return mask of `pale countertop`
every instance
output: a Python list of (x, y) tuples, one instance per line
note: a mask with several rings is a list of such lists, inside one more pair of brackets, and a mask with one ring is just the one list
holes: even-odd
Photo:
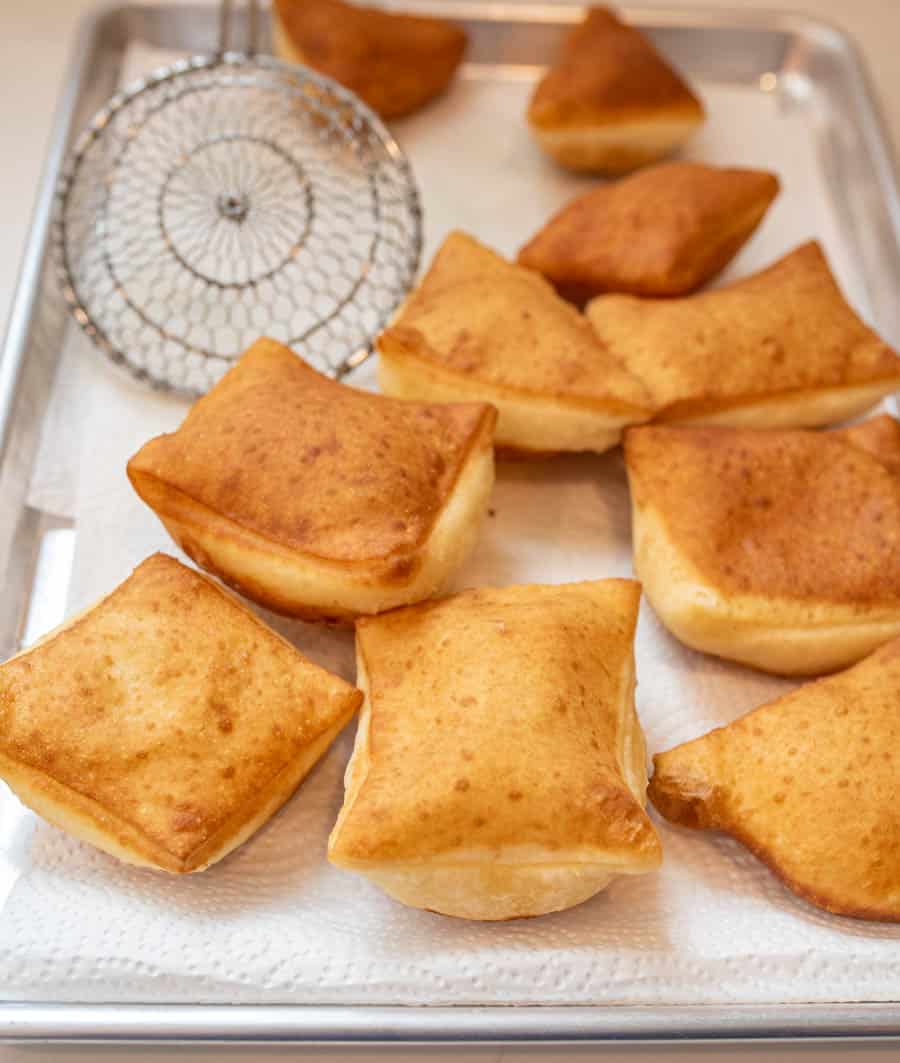
[[(51, 120), (76, 22), (97, 0), (39, 0), (29, 3), (0, 0), (0, 37), (3, 59), (0, 93), (0, 136), (4, 149), (0, 181), (0, 322), (6, 320), (28, 231), (30, 213), (41, 170)], [(292, 1049), (204, 1049), (98, 1048), (0, 1047), (0, 1063), (156, 1063), (161, 1060), (200, 1063), (257, 1063), (262, 1060), (326, 1059), (340, 1063), (377, 1058), (432, 1063), (463, 1059), (487, 1063), (602, 1058), (613, 1063), (653, 1063), (700, 1059), (705, 1063), (760, 1063), (773, 1060), (877, 1063), (900, 1058), (898, 1045), (833, 1048), (811, 1045), (803, 1048), (757, 1047), (684, 1048), (514, 1049), (431, 1050), (415, 1048), (368, 1051), (333, 1050), (327, 1053)], [(705, 0), (705, 6), (798, 10), (830, 20), (853, 35), (865, 56), (893, 143), (900, 146), (900, 64), (896, 56), (900, 39), (900, 0), (800, 0), (759, 4), (753, 0)], [(702, 4), (668, 0), (668, 5), (698, 7)], [(666, 0), (660, 0), (652, 6), (666, 6)]]

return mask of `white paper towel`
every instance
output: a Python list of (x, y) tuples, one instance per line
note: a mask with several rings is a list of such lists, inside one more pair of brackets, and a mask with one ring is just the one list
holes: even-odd
[[(570, 912), (508, 924), (478, 925), (405, 909), (360, 877), (331, 868), (325, 860), (325, 842), (341, 801), (343, 772), (352, 742), (352, 725), (283, 810), (240, 850), (204, 874), (181, 879), (126, 867), (29, 816), (18, 825), (19, 878), (0, 920), (0, 995), (25, 1000), (359, 1003), (705, 1003), (900, 999), (900, 929), (830, 917), (795, 898), (741, 846), (717, 836), (691, 833), (658, 822), (666, 858), (661, 873), (614, 882), (607, 892)], [(186, 407), (132, 383), (75, 336), (68, 344), (31, 497), (33, 502), (76, 519), (77, 545), (70, 607), (81, 608), (127, 575), (133, 566), (156, 548), (178, 553), (126, 482), (124, 462), (148, 437), (178, 425)], [(448, 228), (460, 225), (509, 254), (580, 184), (543, 162), (520, 121), (530, 84), (514, 79), (498, 82), (464, 79), (446, 99), (397, 127), (424, 190), (429, 255)], [(500, 467), (492, 509), (474, 556), (456, 580), (457, 586), (631, 575), (627, 487), (619, 452)], [(705, 85), (711, 119), (692, 149), (701, 158), (775, 168), (786, 188), (760, 234), (731, 267), (731, 275), (751, 271), (814, 233), (822, 238), (850, 295), (866, 313), (864, 279), (850, 257), (816, 169), (814, 145), (802, 117), (783, 113), (774, 97)], [(688, 651), (665, 633), (645, 605), (637, 636), (638, 708), (653, 752), (723, 724), (792, 685)], [(351, 637), (265, 615), (313, 658), (352, 679)], [(152, 65), (141, 52), (129, 58), (131, 73)], [(372, 385), (368, 366), (353, 382)]]

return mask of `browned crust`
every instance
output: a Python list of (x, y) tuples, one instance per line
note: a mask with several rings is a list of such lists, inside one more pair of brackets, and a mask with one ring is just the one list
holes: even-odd
[(656, 512), (675, 548), (701, 576), (705, 584), (726, 594), (763, 596), (765, 600), (838, 604), (850, 608), (862, 618), (871, 607), (896, 611), (900, 598), (900, 548), (893, 530), (900, 515), (900, 490), (891, 469), (871, 447), (876, 445), (890, 457), (900, 453), (900, 443), (882, 438), (900, 430), (891, 417), (888, 425), (831, 432), (650, 425), (627, 429), (623, 446), (634, 507)]
[(632, 373), (642, 378), (657, 406), (656, 422), (683, 420), (809, 394), (811, 403), (831, 393), (845, 395), (849, 390), (900, 383), (900, 358), (847, 304), (819, 245), (813, 241), (802, 245), (762, 271), (722, 287), (676, 300), (644, 300), (621, 294), (600, 295), (587, 306), (587, 314), (602, 344)]
[(601, 347), (589, 322), (555, 293), (550, 283), (535, 272), (510, 262), (469, 235), (457, 230), (448, 234), (417, 288), (409, 295), (394, 322), (377, 340), (378, 350), (387, 357), (407, 360), (451, 381), (463, 380), (472, 391), (480, 384), (515, 397), (562, 400), (577, 409), (600, 410), (642, 420), (652, 411), (644, 385)]
[[(337, 561), (291, 547), (252, 528), (219, 513), (194, 496), (168, 484), (164, 479), (129, 469), (129, 476), (135, 490), (142, 499), (163, 521), (167, 518), (194, 529), (201, 527), (242, 546), (248, 550), (257, 550), (261, 548), (289, 563), (308, 562), (321, 563), (338, 570), (373, 576), (384, 586), (403, 585), (414, 577), (421, 563), (421, 551), (428, 539), (409, 550), (397, 550), (384, 557)], [(197, 563), (249, 597), (256, 600), (250, 590), (252, 581), (240, 586), (215, 569), (213, 562), (201, 545), (192, 539), (189, 548), (179, 540), (179, 544)], [(199, 508), (208, 523), (200, 525), (196, 513)], [(275, 596), (271, 600), (276, 603), (283, 600)], [(272, 604), (271, 609), (278, 611), (277, 604)], [(259, 602), (268, 606), (267, 600)]]
[[(279, 785), (295, 775), (311, 747), (336, 725), (345, 723), (362, 702), (362, 693), (314, 664), (215, 581), (163, 554), (154, 554), (140, 565), (132, 576), (91, 608), (0, 668), (0, 773), (27, 795), (28, 791), (80, 825), (89, 824), (103, 841), (138, 859), (173, 873), (185, 873), (201, 867), (276, 799), (272, 812), (288, 797)], [(308, 713), (298, 703), (286, 711), (284, 702), (263, 716), (284, 741), (257, 745), (251, 778), (233, 785), (234, 762), (240, 751), (231, 742), (259, 741), (258, 724), (247, 712), (247, 691), (242, 677), (233, 693), (220, 694), (235, 666), (228, 651), (249, 643), (247, 624), (258, 631), (264, 661), (253, 676), (263, 686), (278, 665), (283, 679), (310, 698)], [(179, 662), (161, 654), (171, 636), (172, 616), (189, 615), (197, 622), (214, 612), (219, 633), (203, 642), (204, 655), (195, 660), (193, 646)], [(129, 676), (149, 685), (151, 695), (175, 698), (169, 708), (176, 715), (163, 726), (150, 713), (147, 729), (122, 733), (123, 711), (152, 706), (127, 693)], [(228, 768), (223, 776), (214, 773), (217, 794), (199, 791), (188, 775), (172, 777), (173, 765), (185, 766), (185, 751), (194, 763), (199, 743), (215, 769)], [(73, 723), (55, 719), (30, 691), (50, 682), (65, 684), (68, 715), (83, 720), (83, 730), (73, 730)], [(152, 789), (162, 787), (164, 802), (155, 802), (137, 818), (126, 810), (137, 798), (128, 781), (143, 763), (148, 766)], [(232, 713), (237, 703), (245, 715), (227, 719), (217, 743), (204, 716), (197, 717), (194, 701), (225, 698), (225, 704), (210, 711)], [(136, 652), (144, 655), (117, 679), (119, 663), (112, 655), (122, 646), (124, 620), (138, 630)], [(192, 667), (198, 692), (186, 699), (180, 678)], [(46, 654), (55, 652), (58, 672), (47, 676)], [(151, 638), (149, 656), (142, 637)], [(97, 649), (98, 629), (104, 640)]]
[(699, 794), (684, 798), (675, 788), (667, 789), (665, 780), (656, 773), (659, 754), (653, 756), (654, 772), (648, 787), (648, 796), (657, 811), (669, 821), (687, 829), (716, 831), (732, 837), (746, 848), (770, 870), (790, 891), (811, 904), (832, 914), (867, 921), (900, 923), (900, 910), (876, 906), (860, 907), (840, 902), (826, 892), (820, 892), (785, 872), (770, 849), (758, 843), (747, 833), (731, 822), (721, 821), (710, 807), (716, 809), (714, 790), (710, 791), (709, 803)]
[(617, 292), (647, 297), (673, 297), (689, 294), (718, 273), (753, 234), (780, 189), (776, 175), (762, 171), (716, 167), (683, 161), (658, 164), (611, 184), (599, 185), (576, 197), (553, 216), (519, 251), (518, 262), (543, 274), (563, 297), (578, 305), (603, 292)]
[[(216, 830), (193, 849), (180, 854), (154, 840), (139, 824), (107, 808), (89, 796), (59, 781), (45, 772), (30, 768), (24, 773), (19, 763), (0, 752), (0, 775), (14, 786), (19, 782), (37, 791), (40, 795), (66, 811), (90, 822), (104, 837), (150, 865), (173, 874), (188, 874), (204, 866), (215, 853), (257, 815), (265, 803), (262, 799), (239, 806)], [(263, 794), (266, 798), (296, 771), (302, 753), (271, 778)], [(353, 700), (348, 706), (341, 728), (348, 722), (363, 700), (362, 692), (356, 691)]]
[[(429, 344), (425, 336), (418, 329), (399, 324), (386, 329), (377, 339), (378, 351), (394, 359), (405, 359), (424, 367), (429, 371), (470, 382), (477, 382), (479, 377), (447, 364), (442, 355)], [(574, 408), (597, 410), (616, 415), (629, 416), (646, 416), (651, 407), (629, 402), (612, 395), (599, 398), (567, 394), (562, 391), (544, 391), (504, 382), (486, 381), (507, 394), (528, 399), (549, 399)]]
[(621, 22), (609, 8), (594, 7), (589, 9), (584, 20), (570, 31), (563, 44), (560, 59), (538, 84), (528, 109), (528, 123), (541, 130), (620, 123), (675, 117), (701, 122), (704, 116), (703, 106), (687, 84), (662, 57), (640, 31)]
[(105, 807), (89, 796), (59, 781), (40, 769), (29, 767), (23, 772), (21, 764), (0, 751), (0, 775), (14, 786), (20, 783), (35, 787), (42, 796), (80, 817), (86, 819), (117, 844), (164, 870), (174, 873), (188, 873), (194, 865), (193, 853), (178, 854), (156, 841), (129, 819)]
[[(250, 552), (262, 550), (290, 565), (319, 564), (358, 576), (387, 589), (409, 585), (416, 579), (422, 567), (428, 539), (412, 550), (395, 552), (387, 557), (370, 560), (333, 562), (289, 548), (203, 506), (209, 524), (198, 523), (195, 508), (203, 505), (188, 495), (156, 479), (134, 471), (129, 466), (129, 476), (137, 493), (158, 515), (174, 540), (194, 562), (237, 592), (280, 615), (311, 622), (319, 622), (341, 627), (351, 627), (361, 612), (335, 606), (327, 608), (298, 603), (295, 597), (278, 591), (254, 578), (250, 572), (243, 571), (240, 577), (216, 561), (192, 533), (203, 529), (228, 542), (241, 544)], [(465, 459), (447, 497), (436, 515), (429, 534), (449, 503), (463, 470), (477, 453), (490, 447), (496, 413), (490, 408), (492, 415), (485, 418), (478, 436), (472, 439)]]
[(462, 28), (442, 18), (401, 13), (334, 0), (275, 0), (274, 6), (280, 24), (295, 50), (304, 62), (351, 89), (384, 118), (398, 118), (417, 110), (446, 89), (463, 58), (467, 41), (466, 34)]
[[(319, 375), (290, 350), (269, 339), (256, 342), (218, 385), (194, 406), (177, 432), (150, 440), (127, 464), (127, 474), (138, 495), (162, 516), (179, 517), (175, 509), (179, 497), (186, 498), (295, 558), (307, 557), (348, 566), (377, 563), (386, 579), (395, 568), (399, 581), (408, 579), (406, 559), (414, 558), (423, 548), (475, 449), (482, 446), (496, 423), (496, 410), (486, 403), (414, 403), (355, 391)], [(437, 484), (432, 492), (440, 504), (429, 501), (415, 514), (407, 500), (403, 530), (396, 533), (380, 528), (369, 533), (378, 548), (354, 545), (351, 539), (341, 551), (330, 554), (312, 543), (328, 541), (328, 523), (323, 516), (325, 531), (307, 529), (309, 515), (327, 505), (335, 521), (347, 522), (348, 507), (352, 507), (345, 482), (339, 504), (335, 493), (342, 473), (339, 442), (303, 437), (302, 432), (317, 432), (316, 427), (299, 429), (297, 442), (290, 436), (292, 425), (279, 423), (279, 439), (270, 439), (271, 404), (288, 396), (293, 406), (277, 412), (286, 416), (304, 412), (307, 392), (319, 402), (319, 416), (336, 420), (337, 403), (346, 400), (356, 408), (375, 439), (375, 421), (385, 424), (396, 415), (395, 436), (400, 439), (406, 431), (410, 444), (420, 445), (415, 432), (416, 422), (424, 435), (425, 421), (404, 423), (403, 417), (435, 416), (434, 444), (427, 460), (435, 462)], [(257, 501), (255, 485), (227, 491), (223, 482), (252, 470), (242, 455), (250, 442), (245, 428), (235, 436), (228, 416), (241, 407), (248, 412), (248, 428), (257, 431), (272, 463), (267, 472), (281, 475), (288, 462), (306, 479), (292, 492), (285, 481), (278, 489), (279, 495), (264, 504)], [(380, 460), (365, 443), (344, 431), (342, 438), (356, 449), (343, 478), (370, 475)], [(319, 453), (313, 461), (335, 460), (318, 475), (308, 471), (303, 451), (308, 444)], [(227, 388), (231, 389), (227, 407), (219, 409)], [(240, 385), (240, 373), (257, 375)], [(423, 467), (420, 477), (423, 484), (429, 473)], [(328, 430), (340, 437), (339, 424)], [(258, 481), (268, 469), (260, 464)], [(397, 545), (384, 548), (392, 535)], [(426, 459), (424, 452), (416, 458), (424, 466)], [(405, 479), (411, 466), (406, 466), (400, 479)], [(446, 461), (453, 443), (452, 464)], [(392, 459), (399, 469), (399, 454)]]
[(861, 919), (900, 922), (900, 862), (897, 845), (898, 832), (897, 799), (900, 788), (897, 753), (900, 730), (900, 638), (896, 638), (845, 671), (803, 685), (698, 738), (656, 755), (648, 793), (655, 807), (669, 820), (689, 828), (722, 831), (742, 843), (796, 894), (829, 912)]
[(565, 452), (550, 450), (540, 450), (508, 445), (495, 446), (495, 458), (500, 461), (517, 462), (538, 462), (557, 457)]
[[(331, 839), (330, 858), (345, 866), (363, 869), (366, 864), (436, 860), (459, 849), (527, 844), (556, 850), (583, 845), (633, 857), (650, 866), (659, 859), (659, 843), (648, 817), (622, 774), (620, 698), (630, 698), (631, 650), (641, 590), (633, 580), (608, 580), (556, 587), (478, 588), (357, 622), (357, 650), (366, 671), (370, 712), (368, 765), (362, 778), (349, 778), (346, 812)], [(549, 816), (531, 781), (566, 812), (565, 816)], [(547, 772), (534, 764), (533, 751), (550, 748)], [(457, 678), (450, 688), (440, 686), (439, 674), (446, 668)], [(510, 722), (521, 728), (522, 742), (510, 747)], [(410, 749), (421, 749), (421, 759), (410, 756)]]

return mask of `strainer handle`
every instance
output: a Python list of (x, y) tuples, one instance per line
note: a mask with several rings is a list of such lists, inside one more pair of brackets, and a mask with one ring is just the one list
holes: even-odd
[[(223, 55), (233, 49), (234, 23), (234, 13), (235, 5), (234, 0), (221, 0), (219, 26), (219, 54)], [(246, 53), (251, 56), (255, 55), (258, 50), (259, 18), (259, 7), (258, 0), (247, 0), (247, 40)]]

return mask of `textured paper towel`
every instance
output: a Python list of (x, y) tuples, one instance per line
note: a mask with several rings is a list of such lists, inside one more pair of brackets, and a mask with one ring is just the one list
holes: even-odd
[[(794, 898), (736, 842), (658, 824), (666, 854), (661, 873), (614, 882), (607, 892), (570, 912), (509, 924), (480, 926), (402, 908), (359, 877), (331, 868), (324, 859), (326, 838), (341, 801), (343, 770), (352, 744), (352, 724), (285, 809), (236, 853), (203, 875), (180, 879), (124, 866), (26, 815), (15, 826), (21, 873), (0, 921), (0, 993), (20, 999), (361, 1003), (669, 1003), (882, 1000), (900, 999), (900, 929), (833, 918)], [(176, 550), (126, 484), (124, 461), (150, 436), (179, 424), (185, 407), (133, 384), (111, 368), (78, 337), (64, 351), (63, 372), (31, 499), (76, 518), (78, 548), (69, 606), (81, 608), (120, 580), (153, 549)], [(451, 225), (466, 227), (510, 253), (579, 183), (556, 172), (537, 155), (520, 121), (528, 82), (490, 83), (469, 79), (429, 111), (397, 127), (425, 192), (428, 255)], [(474, 555), (455, 585), (566, 580), (631, 574), (628, 501), (621, 455), (500, 466), (491, 516)], [(731, 270), (749, 272), (815, 232), (822, 237), (852, 298), (866, 312), (864, 280), (847, 253), (815, 170), (814, 148), (801, 118), (779, 113), (776, 101), (753, 92), (706, 87), (712, 120), (693, 148), (698, 157), (774, 167), (788, 186), (761, 234)], [(645, 605), (637, 636), (638, 706), (651, 751), (667, 747), (735, 717), (792, 685), (690, 652), (666, 635)], [(350, 637), (268, 617), (314, 659), (353, 678)], [(367, 366), (354, 382), (369, 387), (372, 375)], [(131, 57), (132, 71), (147, 63), (146, 54)]]

